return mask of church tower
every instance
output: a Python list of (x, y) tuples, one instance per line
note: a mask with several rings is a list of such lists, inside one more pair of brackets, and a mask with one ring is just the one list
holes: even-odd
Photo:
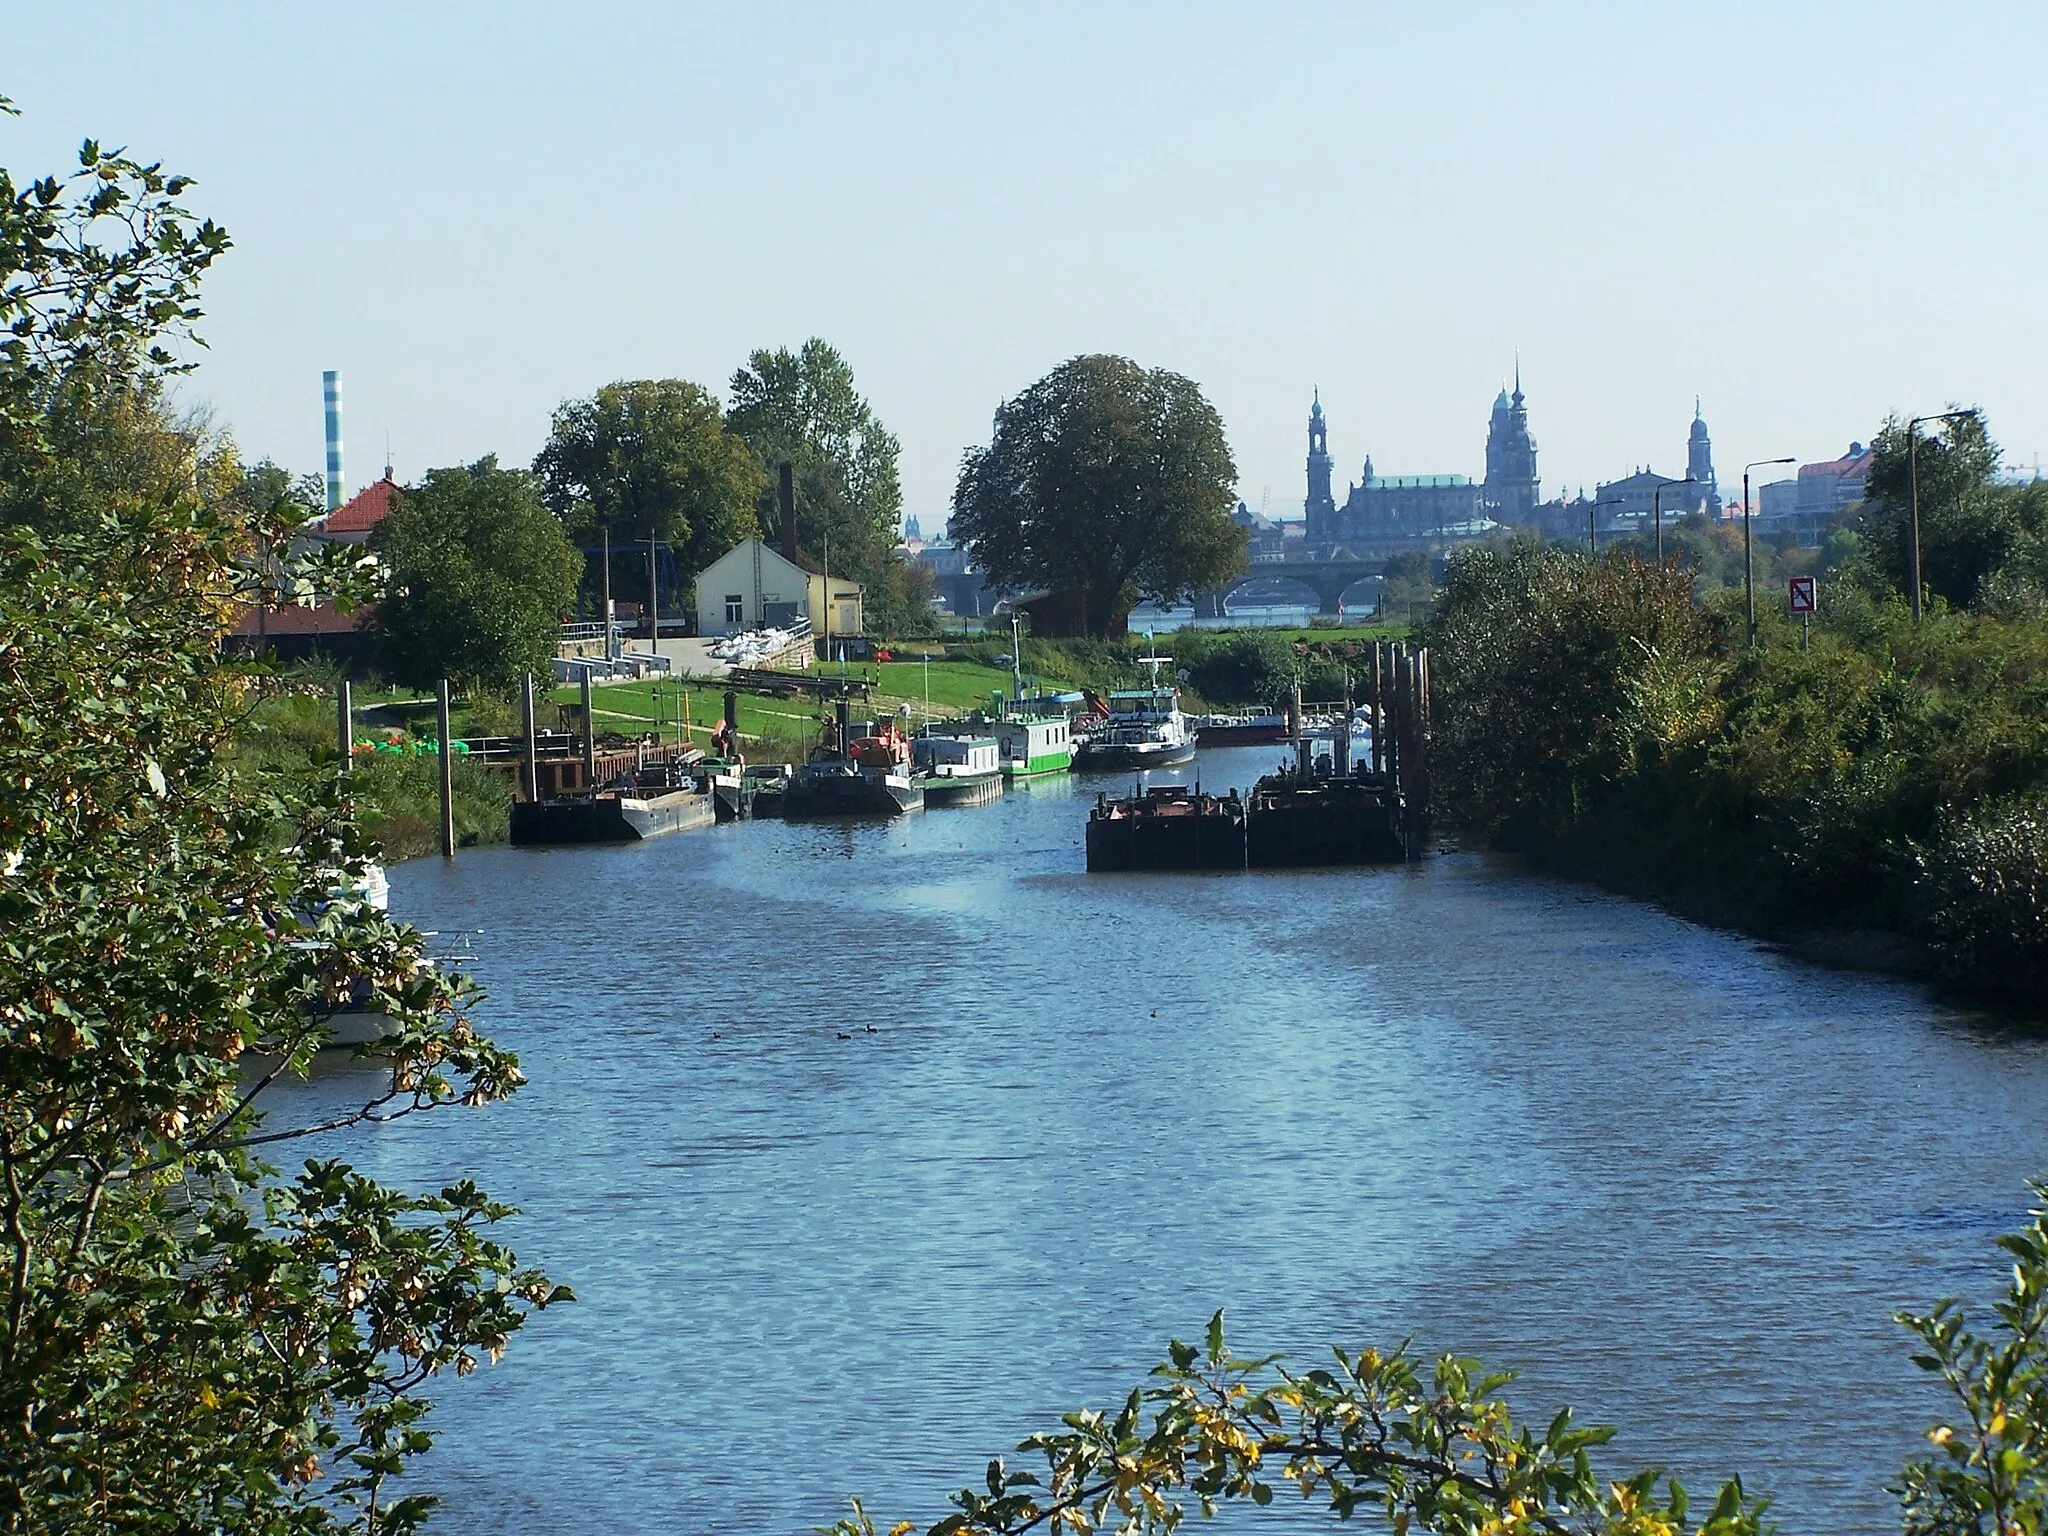
[(1336, 506), (1332, 491), (1332, 461), (1328, 452), (1326, 424), (1320, 404), (1318, 389), (1315, 395), (1308, 424), (1307, 493), (1304, 503), (1307, 540), (1312, 547), (1334, 543), (1336, 536)]
[(1690, 429), (1687, 458), (1687, 473), (1696, 483), (1689, 497), (1689, 505), (1696, 507), (1704, 504), (1709, 516), (1717, 519), (1721, 514), (1722, 506), (1717, 487), (1708, 428), (1701, 415), (1699, 400), (1696, 396), (1695, 418)]
[(1487, 441), (1484, 498), (1489, 514), (1496, 520), (1513, 526), (1534, 522), (1534, 510), (1540, 500), (1540, 484), (1537, 471), (1536, 445), (1530, 433), (1524, 395), (1521, 387), (1517, 360), (1513, 395), (1503, 388), (1493, 405)]

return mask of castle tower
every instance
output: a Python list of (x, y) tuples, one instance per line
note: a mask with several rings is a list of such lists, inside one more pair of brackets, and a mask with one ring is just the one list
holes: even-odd
[(1308, 423), (1307, 494), (1304, 503), (1307, 540), (1312, 547), (1334, 542), (1336, 535), (1336, 505), (1332, 491), (1332, 461), (1327, 448), (1327, 431), (1317, 389)]
[(1484, 499), (1488, 512), (1495, 520), (1512, 525), (1531, 523), (1540, 500), (1540, 483), (1537, 472), (1536, 445), (1530, 433), (1517, 360), (1513, 395), (1503, 387), (1493, 406), (1488, 430)]
[(1701, 415), (1699, 401), (1696, 396), (1695, 418), (1690, 428), (1687, 458), (1687, 473), (1696, 483), (1689, 494), (1688, 505), (1694, 507), (1704, 505), (1710, 517), (1719, 518), (1722, 509), (1712, 459), (1711, 443), (1708, 428)]

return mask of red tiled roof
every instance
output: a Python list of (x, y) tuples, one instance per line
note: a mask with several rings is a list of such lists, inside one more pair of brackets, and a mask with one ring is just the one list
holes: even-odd
[(373, 483), (322, 520), (321, 530), (330, 534), (367, 533), (387, 517), (392, 509), (394, 493), (399, 489), (388, 475)]
[(1803, 465), (1798, 470), (1798, 478), (1866, 476), (1874, 459), (1874, 450), (1865, 449), (1861, 454), (1847, 455), (1837, 460)]
[[(269, 607), (261, 617), (260, 632), (270, 636), (305, 635), (350, 633), (361, 627), (372, 611), (366, 606), (359, 606), (347, 615), (339, 614), (331, 602), (323, 602), (309, 608), (295, 605)], [(232, 633), (238, 636), (254, 637), (259, 634), (259, 615), (254, 605), (245, 605), (239, 610)]]

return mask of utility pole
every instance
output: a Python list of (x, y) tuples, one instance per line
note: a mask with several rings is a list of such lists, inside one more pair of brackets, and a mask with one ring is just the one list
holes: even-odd
[(1743, 471), (1743, 499), (1746, 625), (1748, 648), (1755, 648), (1757, 630), (1754, 597), (1752, 540), (1752, 510), (1750, 502), (1750, 471), (1756, 467), (1796, 463), (1795, 457), (1786, 456), (1763, 461), (1753, 461), (1745, 465)]
[(607, 525), (602, 532), (602, 598), (604, 609), (604, 627), (605, 657), (608, 663), (616, 657), (617, 652), (611, 583), (609, 548), (609, 530)]
[(1698, 483), (1692, 475), (1677, 479), (1660, 479), (1660, 483), (1653, 489), (1653, 516), (1655, 560), (1660, 567), (1664, 558), (1661, 516), (1661, 490), (1674, 485)]
[(1959, 410), (1913, 417), (1908, 423), (1909, 494), (1911, 519), (1911, 534), (1909, 558), (1911, 620), (1918, 626), (1923, 616), (1920, 521), (1917, 482), (1917, 425), (1927, 421), (1952, 421), (1977, 414), (1974, 410)]

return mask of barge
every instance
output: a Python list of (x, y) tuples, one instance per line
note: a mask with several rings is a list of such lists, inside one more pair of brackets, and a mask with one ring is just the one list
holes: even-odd
[(1247, 865), (1247, 807), (1234, 790), (1227, 796), (1207, 795), (1183, 785), (1156, 785), (1126, 799), (1099, 794), (1086, 827), (1086, 868), (1090, 873), (1107, 872), (1246, 869)]
[(510, 842), (515, 846), (548, 846), (634, 842), (713, 824), (717, 818), (714, 792), (681, 764), (656, 766), (592, 794), (514, 802), (510, 811)]

